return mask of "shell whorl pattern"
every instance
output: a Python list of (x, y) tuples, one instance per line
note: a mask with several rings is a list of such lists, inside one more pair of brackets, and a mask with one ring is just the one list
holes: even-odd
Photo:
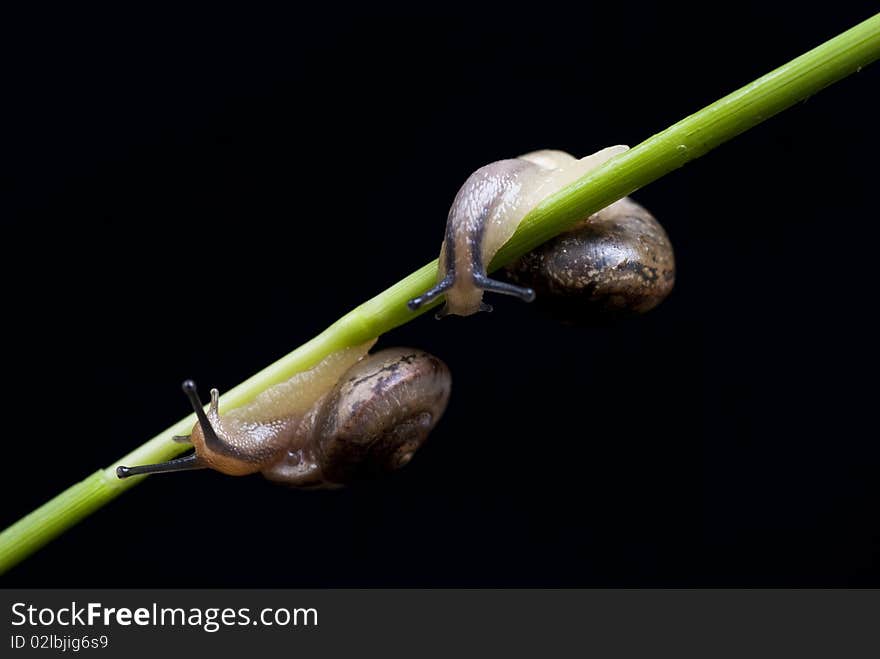
[(397, 469), (408, 463), (417, 449), (422, 445), (446, 408), (450, 394), (451, 378), (448, 368), (441, 360), (423, 351), (404, 348), (391, 348), (369, 356), (350, 369), (326, 399), (317, 415), (315, 423), (315, 448), (325, 479), (331, 482), (347, 482)]
[(349, 369), (303, 422), (304, 426), (298, 433), (304, 440), (289, 450), (283, 459), (262, 472), (269, 480), (299, 487), (333, 487), (354, 481), (377, 476), (404, 466), (426, 439), (444, 412), (450, 395), (451, 377), (448, 367), (439, 359), (423, 351), (405, 348), (391, 348), (369, 355)]

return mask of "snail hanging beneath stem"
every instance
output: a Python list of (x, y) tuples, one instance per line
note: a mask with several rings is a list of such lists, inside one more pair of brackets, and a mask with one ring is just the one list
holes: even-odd
[(642, 313), (659, 304), (673, 288), (675, 272), (673, 250), (664, 230), (648, 211), (627, 197), (577, 223), (574, 227), (524, 256), (505, 270), (513, 283), (488, 278), (485, 268), (523, 219), (537, 204), (629, 147), (612, 146), (579, 160), (564, 152), (553, 150), (534, 151), (517, 158), (492, 162), (473, 173), (459, 191), (449, 211), (446, 232), (439, 259), (438, 283), (423, 295), (409, 301), (408, 306), (414, 310), (445, 293), (446, 305), (437, 315), (467, 315), (492, 309), (482, 301), (484, 291), (509, 294), (531, 303), (539, 293), (543, 304), (567, 320), (591, 319), (600, 316)]
[(371, 343), (334, 352), (316, 366), (262, 392), (250, 403), (222, 415), (218, 411), (218, 391), (212, 389), (209, 410), (205, 412), (193, 381), (184, 381), (183, 388), (198, 418), (190, 436), (175, 439), (192, 443), (195, 451), (187, 456), (158, 464), (117, 468), (119, 478), (143, 474), (210, 468), (231, 475), (245, 475), (260, 472), (269, 480), (300, 488), (331, 488), (396, 469), (406, 465), (442, 416), (450, 395), (451, 377), (445, 363), (424, 351), (402, 348), (387, 349), (367, 356)]

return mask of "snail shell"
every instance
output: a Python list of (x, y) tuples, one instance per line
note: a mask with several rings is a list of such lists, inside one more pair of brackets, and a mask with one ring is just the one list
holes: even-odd
[(623, 198), (577, 224), (570, 230), (554, 238), (507, 266), (506, 273), (511, 280), (534, 289), (541, 304), (555, 314), (573, 320), (587, 320), (592, 318), (639, 314), (654, 308), (669, 295), (675, 283), (675, 262), (673, 249), (665, 230), (645, 208), (631, 199)]
[(328, 487), (376, 476), (403, 467), (425, 441), (445, 410), (450, 395), (451, 377), (448, 367), (439, 359), (423, 351), (405, 348), (392, 348), (370, 355), (349, 369), (305, 422), (308, 429), (301, 446), (292, 447), (284, 459), (262, 473), (271, 480), (297, 486)]

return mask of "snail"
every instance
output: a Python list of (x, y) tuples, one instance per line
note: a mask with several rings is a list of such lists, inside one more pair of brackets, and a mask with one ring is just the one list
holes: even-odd
[(627, 150), (625, 145), (609, 147), (579, 160), (562, 151), (546, 150), (533, 152), (516, 158), (496, 161), (477, 170), (468, 178), (458, 192), (448, 214), (445, 237), (440, 252), (437, 284), (421, 296), (411, 299), (407, 305), (414, 311), (445, 292), (446, 305), (438, 315), (470, 315), (479, 311), (489, 311), (492, 307), (482, 302), (483, 292), (487, 291), (515, 296), (529, 303), (535, 299), (535, 291), (531, 288), (489, 278), (485, 268), (500, 248), (513, 234), (524, 217), (540, 202), (611, 158)]
[(449, 398), (451, 383), (450, 371), (441, 360), (423, 351), (396, 347), (367, 355), (374, 341), (334, 352), (314, 367), (261, 392), (250, 403), (220, 415), (218, 390), (212, 388), (209, 408), (206, 413), (194, 383), (188, 379), (182, 386), (198, 419), (189, 436), (174, 438), (193, 444), (194, 453), (159, 464), (117, 467), (118, 478), (144, 474), (209, 468), (234, 476), (261, 473), (269, 480), (299, 488), (332, 488), (402, 467), (407, 464), (442, 416)]
[(645, 313), (660, 304), (671, 292), (675, 279), (675, 263), (673, 249), (665, 230), (647, 209), (626, 196), (582, 221), (505, 267), (505, 273), (513, 282), (533, 288), (537, 293), (539, 304), (553, 315), (568, 322), (584, 322)]

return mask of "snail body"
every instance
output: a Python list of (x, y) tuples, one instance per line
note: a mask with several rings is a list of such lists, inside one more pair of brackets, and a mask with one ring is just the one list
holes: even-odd
[(414, 310), (445, 293), (446, 303), (440, 315), (468, 315), (492, 308), (482, 302), (483, 292), (488, 291), (515, 296), (525, 301), (532, 301), (535, 296), (533, 289), (489, 278), (485, 269), (502, 245), (511, 237), (524, 217), (545, 198), (560, 190), (609, 159), (627, 150), (627, 146), (612, 146), (579, 160), (564, 152), (549, 150), (536, 151), (517, 158), (497, 161), (476, 170), (465, 182), (457, 194), (448, 214), (445, 237), (440, 253), (437, 284), (423, 295), (409, 301), (408, 306)]
[(267, 479), (299, 488), (334, 487), (404, 466), (423, 443), (444, 412), (450, 394), (451, 376), (443, 361), (423, 351), (396, 347), (368, 355), (372, 342), (334, 352), (316, 366), (262, 392), (248, 404), (220, 415), (218, 390), (212, 389), (209, 408), (206, 413), (191, 380), (182, 385), (198, 418), (189, 436), (176, 439), (191, 442), (195, 451), (188, 456), (160, 464), (117, 468), (119, 478), (140, 474), (210, 468), (229, 475), (263, 474)]

